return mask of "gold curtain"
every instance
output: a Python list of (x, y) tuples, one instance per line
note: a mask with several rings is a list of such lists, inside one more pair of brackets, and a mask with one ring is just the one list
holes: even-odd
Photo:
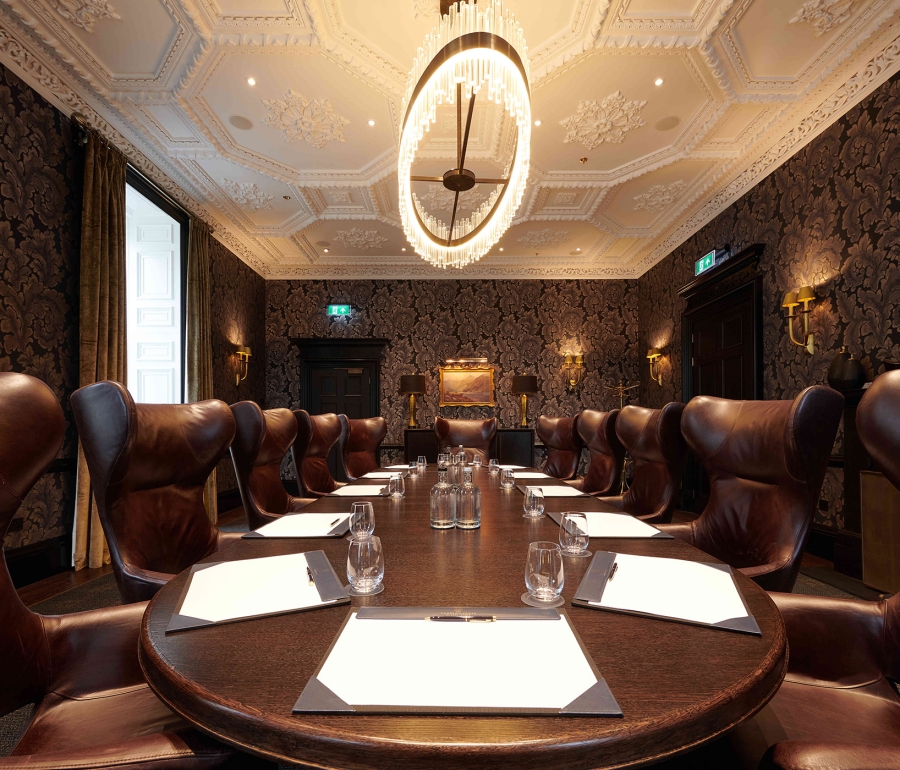
[[(211, 335), (209, 253), (210, 228), (203, 221), (191, 216), (187, 277), (187, 402), (194, 402), (213, 398), (212, 344)], [(214, 469), (207, 482), (204, 493), (204, 500), (209, 518), (213, 523), (217, 523), (217, 505), (216, 472)]]
[[(81, 387), (106, 379), (126, 383), (126, 224), (125, 193), (127, 160), (125, 156), (103, 139), (89, 131), (85, 157), (81, 238), (80, 281), (79, 381)], [(73, 561), (76, 571), (85, 567), (97, 568), (111, 560), (93, 498), (87, 464), (79, 441), (73, 547)]]

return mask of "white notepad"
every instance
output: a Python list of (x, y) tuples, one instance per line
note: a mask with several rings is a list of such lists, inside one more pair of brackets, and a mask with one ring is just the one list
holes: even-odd
[(544, 473), (539, 472), (527, 471), (521, 472), (516, 472), (515, 477), (517, 480), (522, 479), (548, 479), (552, 477)]
[(333, 603), (323, 601), (315, 585), (309, 585), (306, 554), (295, 554), (225, 562), (192, 573), (190, 586), (179, 610), (179, 615), (216, 622), (260, 615), (273, 614)]
[(387, 466), (388, 469), (404, 469), (408, 470), (409, 467), (407, 463), (406, 465), (395, 465)]
[(511, 469), (515, 470), (522, 469), (526, 466), (517, 465), (503, 464), (502, 464), (498, 466), (501, 469)]
[[(499, 708), (564, 708), (598, 681), (565, 616), (555, 620), (505, 620), (489, 623), (453, 623), (390, 619), (360, 619), (354, 614), (347, 623), (318, 674), (318, 679), (343, 701), (354, 706), (385, 706)], [(434, 660), (436, 650), (471, 650), (463, 665), (441, 665)], [(564, 664), (554, 666), (552, 674), (537, 676), (535, 651), (552, 651), (553, 659)], [(357, 665), (361, 649), (367, 660), (377, 662), (361, 671)]]
[[(536, 487), (541, 489), (545, 498), (558, 497), (580, 497), (584, 494), (579, 490), (567, 485), (558, 485), (546, 486), (529, 484), (526, 486)], [(517, 473), (516, 480), (518, 481), (520, 477)]]
[(659, 534), (660, 530), (632, 516), (606, 512), (584, 512), (587, 522), (590, 537), (601, 538), (601, 537), (612, 538), (620, 537), (625, 538), (650, 538)]
[(295, 537), (299, 538), (308, 537), (325, 537), (340, 523), (350, 517), (351, 513), (302, 513), (286, 515), (255, 530), (256, 534), (266, 537), (286, 538)]
[(388, 471), (374, 471), (367, 473), (361, 478), (372, 479), (388, 479), (397, 474), (395, 471), (386, 470)]
[(372, 485), (354, 484), (341, 487), (329, 494), (335, 496), (351, 497), (380, 496), (385, 485)]
[(705, 564), (676, 559), (616, 554), (614, 577), (607, 581), (599, 603), (591, 600), (590, 604), (606, 608), (639, 612), (701, 623), (712, 624), (747, 615), (747, 611), (730, 573)]

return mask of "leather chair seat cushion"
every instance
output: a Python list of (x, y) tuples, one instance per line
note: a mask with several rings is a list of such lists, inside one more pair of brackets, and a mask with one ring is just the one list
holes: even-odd
[(220, 766), (234, 753), (189, 727), (185, 721), (165, 706), (146, 684), (99, 694), (74, 700), (51, 692), (40, 702), (25, 733), (11, 753), (11, 757), (29, 758), (24, 767), (94, 768), (127, 766), (131, 764), (144, 768), (173, 766), (203, 768)]

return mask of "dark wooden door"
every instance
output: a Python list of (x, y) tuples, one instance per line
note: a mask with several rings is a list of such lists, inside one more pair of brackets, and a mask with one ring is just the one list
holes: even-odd
[(754, 348), (752, 296), (747, 292), (741, 292), (747, 295), (741, 301), (717, 302), (710, 309), (692, 320), (692, 394), (714, 396), (738, 400), (754, 398)]

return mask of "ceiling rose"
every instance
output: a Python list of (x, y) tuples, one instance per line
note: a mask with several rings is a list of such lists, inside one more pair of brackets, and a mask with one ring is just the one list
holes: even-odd
[[(481, 258), (508, 229), (525, 193), (530, 161), (531, 111), (527, 47), (516, 17), (505, 9), (502, 0), (483, 1), (478, 5), (455, 2), (436, 28), (426, 37), (409, 75), (398, 165), (401, 216), (406, 237), (421, 257), (439, 267), (462, 267)], [(510, 160), (500, 178), (481, 178), (464, 166), (475, 100), (478, 95), (503, 107), (516, 125), (516, 139)], [(441, 176), (416, 175), (413, 169), (421, 140), (436, 121), (438, 105), (456, 104), (457, 152), (450, 169)], [(416, 182), (440, 183), (454, 195), (449, 225), (429, 213), (424, 206), (428, 194), (423, 187), (420, 198), (413, 189)], [(476, 184), (492, 190), (468, 218), (459, 217), (460, 195), (472, 189)], [(463, 100), (467, 101), (467, 115), (463, 117)]]

